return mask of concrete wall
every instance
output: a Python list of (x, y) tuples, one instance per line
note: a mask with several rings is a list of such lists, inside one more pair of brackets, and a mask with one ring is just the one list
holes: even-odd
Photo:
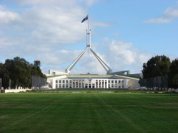
[(33, 89), (5, 89), (5, 93), (17, 93), (22, 92), (31, 91)]
[(139, 79), (138, 80), (136, 79), (129, 79), (128, 82), (128, 89), (139, 89), (140, 88)]

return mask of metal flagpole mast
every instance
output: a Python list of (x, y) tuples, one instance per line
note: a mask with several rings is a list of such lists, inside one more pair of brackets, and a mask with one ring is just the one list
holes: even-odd
[(88, 32), (90, 30), (89, 19), (89, 14), (88, 17)]
[(89, 36), (89, 46), (91, 49), (91, 35), (90, 22), (88, 17), (88, 24)]
[(110, 73), (112, 71), (110, 67), (94, 52), (91, 47), (91, 32), (89, 19), (89, 15), (88, 15), (80, 22), (82, 23), (87, 20), (88, 22), (86, 26), (86, 48), (74, 61), (71, 65), (67, 67), (66, 72), (66, 73), (70, 73), (70, 72), (74, 66), (75, 66), (78, 61), (79, 63), (79, 61), (86, 52), (87, 50), (89, 54), (91, 52), (94, 56), (99, 62), (103, 68), (108, 72), (106, 73)]
[(91, 48), (91, 32), (89, 19), (89, 15), (87, 15), (88, 17), (88, 18), (87, 22), (88, 20), (87, 25), (88, 23), (87, 27), (88, 25), (87, 30), (87, 34), (86, 32), (87, 36), (87, 47)]

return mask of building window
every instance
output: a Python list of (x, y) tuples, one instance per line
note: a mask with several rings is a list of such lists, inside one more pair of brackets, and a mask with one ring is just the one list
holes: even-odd
[(56, 84), (56, 88), (58, 88), (58, 84)]

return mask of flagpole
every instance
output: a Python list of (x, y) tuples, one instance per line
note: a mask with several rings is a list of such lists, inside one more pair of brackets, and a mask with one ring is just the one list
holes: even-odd
[(89, 21), (89, 14), (88, 17), (88, 32), (90, 30)]
[(91, 53), (98, 61), (101, 65), (107, 72), (108, 73), (112, 72), (111, 71), (111, 68), (95, 53), (91, 47), (91, 32), (89, 19), (88, 15), (80, 22), (82, 23), (86, 21), (87, 19), (88, 23), (89, 24), (85, 24), (86, 30), (86, 47), (84, 51), (79, 55), (69, 67), (67, 67), (66, 71), (69, 75), (70, 72), (73, 68), (79, 61), (86, 52), (88, 51), (89, 55)]
[(89, 47), (90, 49), (91, 47), (91, 31), (90, 27), (89, 14), (88, 16), (88, 41), (89, 45), (88, 43)]

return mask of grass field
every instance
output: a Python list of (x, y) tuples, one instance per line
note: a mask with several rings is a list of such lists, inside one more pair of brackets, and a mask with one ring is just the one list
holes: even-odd
[(45, 93), (31, 93), (9, 94), (0, 94), (0, 133), (178, 133), (178, 95), (162, 94), (154, 94), (122, 92), (98, 92), (92, 91), (87, 93), (76, 91), (75, 92)]

